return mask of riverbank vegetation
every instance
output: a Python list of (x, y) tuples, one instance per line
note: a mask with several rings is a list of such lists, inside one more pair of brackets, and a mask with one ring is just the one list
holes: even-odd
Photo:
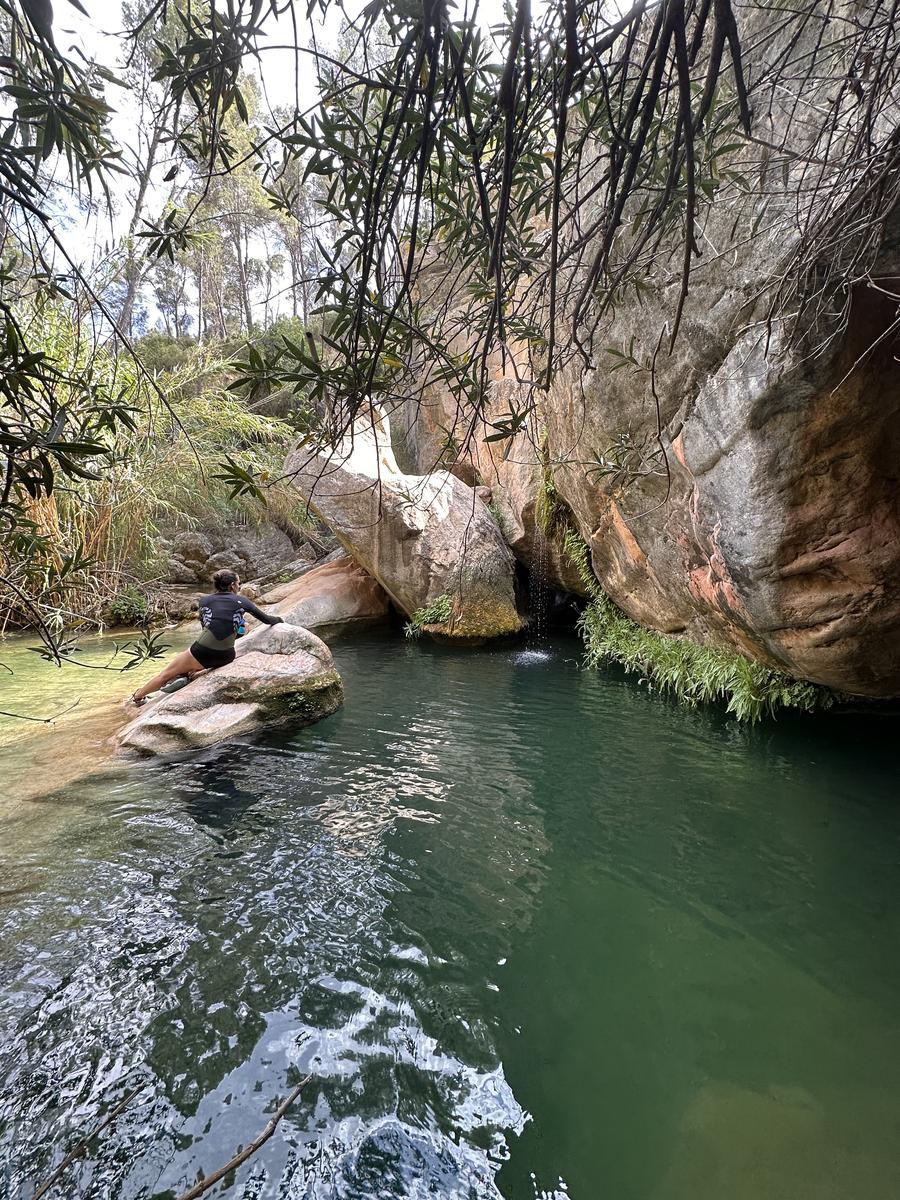
[[(136, 588), (154, 577), (163, 525), (259, 518), (263, 507), (299, 523), (301, 507), (281, 485), (279, 465), (290, 442), (303, 438), (330, 454), (370, 404), (416, 409), (431, 388), (448, 389), (457, 410), (445, 440), (457, 460), (473, 443), (496, 444), (505, 461), (519, 436), (543, 471), (536, 521), (549, 530), (556, 512), (552, 465), (538, 431), (538, 399), (592, 363), (644, 372), (656, 433), (628, 467), (593, 448), (570, 448), (587, 487), (609, 488), (653, 474), (672, 484), (656, 386), (658, 359), (673, 352), (704, 242), (703, 216), (727, 209), (752, 241), (790, 175), (803, 230), (786, 251), (765, 319), (786, 345), (805, 336), (822, 310), (833, 315), (830, 337), (842, 330), (854, 285), (864, 281), (900, 188), (900, 147), (893, 118), (900, 56), (895, 23), (882, 4), (863, 3), (851, 22), (807, 1), (772, 18), (768, 6), (697, 0), (643, 0), (614, 15), (601, 0), (549, 5), (536, 14), (521, 0), (488, 35), (474, 14), (436, 3), (420, 7), (384, 0), (352, 18), (327, 0), (309, 10), (327, 24), (329, 39), (304, 41), (287, 0), (236, 0), (225, 9), (175, 0), (127, 0), (113, 51), (101, 47), (98, 20), (70, 4), (82, 46), (38, 0), (0, 0), (0, 527), (0, 620), (31, 623), (49, 644), (64, 625), (101, 619), (104, 602), (137, 611)], [(588, 652), (600, 657), (615, 641), (625, 662), (659, 660), (657, 680), (688, 698), (722, 694), (748, 716), (778, 701), (809, 706), (804, 692), (681, 650), (667, 661), (653, 633), (640, 642), (596, 599)], [(627, 299), (641, 299), (652, 271), (662, 267), (677, 287), (648, 361), (602, 343), (603, 322)], [(815, 84), (830, 102), (773, 132), (757, 120)], [(492, 406), (492, 383), (510, 364), (517, 381), (504, 412)]]
[(612, 662), (647, 681), (650, 686), (690, 706), (713, 702), (724, 703), (727, 711), (738, 719), (754, 722), (785, 707), (811, 711), (831, 708), (836, 696), (827, 689), (797, 680), (729, 649), (702, 646), (684, 637), (667, 636), (646, 628), (627, 617), (601, 588), (591, 568), (589, 548), (581, 537), (571, 529), (565, 535), (564, 546), (588, 593), (588, 602), (577, 624), (585, 645), (586, 663), (593, 668)]
[[(260, 413), (228, 389), (235, 372), (220, 344), (197, 345), (189, 340), (149, 335), (147, 360), (140, 341), (131, 356), (94, 344), (80, 333), (81, 317), (75, 305), (61, 301), (15, 311), (34, 348), (53, 369), (55, 405), (71, 417), (87, 393), (115, 405), (115, 419), (97, 422), (88, 442), (57, 442), (54, 448), (63, 468), (60, 485), (23, 489), (14, 532), (2, 549), (5, 589), (0, 597), (0, 629), (19, 627), (36, 611), (54, 637), (73, 627), (140, 622), (152, 609), (154, 596), (165, 583), (165, 533), (207, 525), (250, 524), (275, 517), (296, 530), (310, 522), (299, 499), (284, 484), (270, 486), (265, 506), (254, 493), (240, 489), (240, 472), (276, 481), (297, 428), (288, 420)], [(152, 362), (152, 388), (143, 376)], [(166, 351), (171, 365), (158, 365)]]

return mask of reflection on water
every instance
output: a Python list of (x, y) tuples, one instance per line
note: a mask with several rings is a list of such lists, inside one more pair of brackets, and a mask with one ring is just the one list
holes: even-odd
[[(116, 649), (137, 636), (136, 631), (118, 630), (113, 634), (80, 638), (75, 660), (58, 666), (41, 659), (35, 635), (26, 635), (0, 642), (0, 753), (4, 786), (0, 795), (0, 816), (23, 800), (45, 794), (49, 788), (69, 783), (96, 769), (98, 761), (107, 758), (109, 737), (136, 711), (125, 703), (136, 688), (160, 669), (160, 662), (153, 660), (125, 672), (119, 669), (130, 657), (129, 652)], [(167, 657), (190, 645), (191, 633), (187, 627), (163, 631), (161, 639)]]
[(239, 1170), (231, 1195), (274, 1199), (613, 1197), (617, 1200), (888, 1200), (900, 1169), (900, 1040), (897, 1015), (898, 821), (889, 739), (846, 719), (792, 720), (750, 731), (710, 712), (687, 713), (618, 678), (579, 671), (575, 643), (551, 643), (540, 665), (507, 648), (467, 652), (375, 639), (336, 648), (348, 696), (344, 710), (311, 729), (73, 784), (9, 811), (0, 839), (0, 1194), (23, 1200), (75, 1142), (135, 1086), (141, 1093), (70, 1169), (60, 1196), (164, 1200), (223, 1162), (264, 1127), (276, 1102), (307, 1071), (314, 1077), (273, 1138)]

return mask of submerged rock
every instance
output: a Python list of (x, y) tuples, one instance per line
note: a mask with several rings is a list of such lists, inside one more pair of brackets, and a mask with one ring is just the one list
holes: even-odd
[(305, 628), (287, 623), (259, 628), (239, 642), (235, 662), (202, 675), (174, 694), (153, 697), (115, 738), (118, 748), (143, 754), (165, 755), (207, 746), (268, 727), (288, 724), (309, 725), (337, 710), (343, 702), (343, 687), (327, 645)]
[(262, 602), (289, 623), (310, 629), (326, 641), (387, 621), (389, 611), (388, 597), (378, 581), (348, 555), (342, 554), (331, 561), (315, 567), (296, 580), (268, 592)]
[(411, 618), (428, 610), (437, 615), (433, 621), (419, 621), (424, 630), (457, 640), (479, 640), (519, 631), (522, 623), (514, 600), (514, 560), (492, 515), (476, 491), (446, 471), (411, 476), (400, 471), (392, 450), (388, 419), (374, 409), (357, 419), (352, 435), (330, 455), (297, 450), (288, 457), (286, 471), (312, 508), (329, 526), (355, 559), (379, 582), (401, 611)]

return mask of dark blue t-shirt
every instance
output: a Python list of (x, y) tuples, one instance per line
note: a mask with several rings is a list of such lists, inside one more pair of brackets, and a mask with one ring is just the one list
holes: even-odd
[(282, 618), (265, 613), (246, 597), (231, 592), (217, 593), (200, 598), (198, 606), (202, 632), (198, 640), (200, 644), (219, 650), (225, 650), (233, 647), (240, 628), (243, 624), (244, 615), (248, 613), (267, 625), (282, 623)]

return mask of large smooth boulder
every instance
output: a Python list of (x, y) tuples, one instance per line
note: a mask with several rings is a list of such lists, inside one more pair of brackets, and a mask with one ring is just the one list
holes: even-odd
[(389, 614), (388, 596), (377, 580), (348, 555), (342, 554), (333, 559), (304, 573), (300, 578), (270, 591), (262, 599), (268, 610), (280, 615), (287, 622), (310, 629), (327, 642), (386, 621)]
[(119, 749), (150, 755), (164, 755), (205, 747), (238, 736), (279, 725), (308, 725), (336, 711), (343, 702), (343, 687), (328, 647), (307, 629), (288, 623), (261, 627), (240, 641), (234, 663), (205, 673), (172, 695), (159, 694), (148, 701), (135, 718), (118, 733), (116, 740)]
[(382, 586), (400, 610), (411, 617), (432, 606), (449, 613), (424, 625), (429, 632), (459, 640), (481, 640), (518, 631), (523, 624), (516, 608), (514, 589), (514, 560), (491, 513), (475, 490), (444, 470), (420, 476), (401, 473), (392, 450), (388, 420), (373, 408), (357, 418), (352, 434), (333, 452), (316, 453), (302, 448), (289, 455), (285, 470), (316, 514), (327, 523), (343, 546)]
[[(416, 470), (429, 472), (449, 457), (448, 470), (466, 483), (473, 483), (479, 492), (491, 492), (491, 510), (506, 541), (518, 561), (545, 584), (580, 595), (587, 595), (584, 585), (564, 549), (560, 526), (543, 531), (538, 520), (539, 498), (553, 472), (542, 455), (525, 436), (517, 440), (514, 454), (504, 442), (489, 442), (475, 438), (464, 451), (456, 450), (449, 456), (445, 449), (446, 433), (458, 419), (457, 399), (444, 384), (434, 384), (403, 405), (402, 424), (407, 430), (405, 450)], [(492, 380), (486, 416), (496, 418), (526, 403), (524, 386), (497, 370)]]

